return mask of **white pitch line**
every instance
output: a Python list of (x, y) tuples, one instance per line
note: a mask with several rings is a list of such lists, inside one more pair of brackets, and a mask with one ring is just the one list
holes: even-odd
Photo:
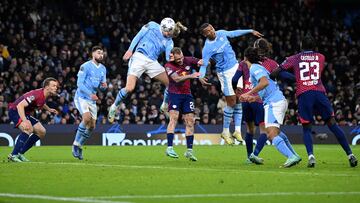
[(160, 166), (133, 165), (128, 165), (106, 164), (98, 164), (84, 163), (62, 162), (26, 162), (23, 164), (40, 164), (63, 165), (84, 166), (107, 167), (132, 168), (141, 169), (151, 169), (174, 170), (186, 170), (203, 171), (207, 171), (225, 173), (238, 173), (243, 174), (244, 172), (255, 173), (281, 174), (294, 176), (292, 175), (315, 176), (322, 176), (345, 177), (360, 177), (360, 175), (356, 174), (349, 174), (339, 173), (337, 174), (333, 172), (329, 173), (304, 172), (297, 172), (291, 171), (285, 172), (279, 170), (288, 170), (286, 169), (280, 169), (276, 171), (262, 170), (264, 171), (256, 170), (250, 170), (238, 169), (240, 170), (233, 169), (199, 168), (174, 167)]
[(106, 200), (99, 200), (92, 198), (88, 198), (70, 197), (60, 197), (56, 196), (38, 195), (25, 194), (7, 193), (0, 193), (0, 197), (17, 198), (30, 199), (34, 199), (51, 200), (56, 201), (75, 202), (79, 202), (98, 203), (130, 203), (128, 202), (108, 201)]
[(182, 198), (208, 198), (210, 197), (214, 198), (225, 197), (251, 197), (256, 196), (254, 197), (261, 196), (313, 196), (322, 195), (333, 196), (356, 195), (360, 195), (360, 191), (353, 191), (351, 192), (277, 192), (255, 193), (243, 193), (221, 194), (194, 194), (172, 195), (132, 195), (112, 196), (84, 197), (91, 199), (91, 198), (98, 199), (161, 199)]

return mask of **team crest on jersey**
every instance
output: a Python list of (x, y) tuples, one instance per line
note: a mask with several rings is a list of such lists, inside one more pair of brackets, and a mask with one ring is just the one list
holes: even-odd
[(261, 70), (255, 70), (254, 73), (256, 75), (262, 72)]
[(190, 66), (186, 66), (185, 69), (185, 70), (189, 71), (191, 67)]
[(35, 101), (35, 96), (32, 95), (32, 96), (27, 97), (26, 99), (30, 104), (34, 99)]
[(169, 67), (165, 67), (168, 75), (169, 75), (173, 72), (171, 68)]
[(166, 43), (166, 40), (162, 40), (162, 43), (165, 47)]
[(224, 41), (224, 38), (222, 37), (220, 37), (220, 41)]

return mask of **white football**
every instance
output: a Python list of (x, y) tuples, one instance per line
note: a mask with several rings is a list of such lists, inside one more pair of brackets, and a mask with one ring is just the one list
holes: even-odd
[(160, 26), (161, 26), (161, 30), (164, 32), (169, 32), (173, 31), (174, 27), (175, 27), (175, 23), (173, 19), (168, 17), (166, 18), (165, 18), (161, 21)]

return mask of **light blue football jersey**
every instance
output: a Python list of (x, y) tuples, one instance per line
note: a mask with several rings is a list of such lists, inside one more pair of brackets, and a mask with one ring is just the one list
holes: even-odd
[(174, 45), (172, 38), (163, 36), (160, 26), (158, 23), (152, 21), (145, 25), (144, 25), (134, 38), (131, 43), (129, 49), (129, 50), (133, 51), (136, 46), (136, 51), (141, 53), (153, 60), (157, 60), (160, 55), (164, 52), (165, 52), (166, 60), (168, 61), (170, 57), (170, 53)]
[(216, 38), (213, 40), (206, 39), (204, 47), (202, 52), (203, 64), (200, 69), (201, 76), (199, 77), (204, 77), (206, 72), (206, 68), (208, 65), (210, 59), (214, 60), (216, 64), (215, 67), (217, 72), (222, 72), (227, 70), (231, 68), (238, 62), (235, 53), (232, 48), (228, 38), (232, 38), (247, 34), (252, 32), (254, 30), (236, 30), (232, 31), (220, 30), (216, 31)]
[(80, 97), (87, 100), (91, 100), (91, 95), (96, 93), (101, 83), (105, 83), (106, 81), (106, 67), (100, 63), (98, 66), (91, 60), (84, 63), (80, 66), (80, 69), (77, 75), (78, 79), (77, 80), (77, 87), (76, 96)]
[(273, 102), (277, 102), (286, 98), (284, 97), (283, 93), (280, 90), (276, 82), (273, 81), (269, 76), (270, 73), (262, 66), (258, 64), (252, 64), (250, 68), (250, 80), (254, 87), (258, 85), (260, 78), (265, 77), (269, 80), (269, 84), (267, 87), (260, 91), (258, 93), (264, 104), (269, 104)]

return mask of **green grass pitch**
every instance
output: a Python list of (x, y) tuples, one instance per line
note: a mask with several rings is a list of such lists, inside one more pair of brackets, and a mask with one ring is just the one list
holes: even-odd
[[(173, 202), (276, 202), (347, 202), (360, 202), (360, 168), (350, 168), (347, 158), (339, 145), (320, 145), (314, 146), (317, 160), (316, 168), (306, 168), (307, 158), (304, 145), (295, 145), (295, 150), (302, 156), (303, 160), (300, 164), (288, 169), (278, 167), (286, 161), (273, 146), (266, 146), (260, 155), (265, 161), (265, 165), (245, 165), (245, 159), (246, 153), (245, 146), (193, 146), (199, 162), (191, 162), (182, 156), (185, 150), (185, 146), (175, 146), (176, 152), (181, 155), (179, 159), (172, 159), (165, 156), (165, 146), (144, 147), (140, 146), (114, 146), (110, 147), (90, 146), (85, 147), (84, 154), (85, 160), (81, 161), (74, 159), (71, 154), (71, 146), (49, 146), (35, 147), (28, 152), (27, 157), (32, 162), (26, 163), (7, 163), (6, 156), (12, 149), (8, 147), (0, 147), (1, 162), (0, 167), (0, 202), (35, 202), (39, 203), (52, 202), (91, 202), (95, 203), (128, 202), (158, 202), (162, 203)], [(360, 155), (360, 147), (352, 147), (354, 154)]]

